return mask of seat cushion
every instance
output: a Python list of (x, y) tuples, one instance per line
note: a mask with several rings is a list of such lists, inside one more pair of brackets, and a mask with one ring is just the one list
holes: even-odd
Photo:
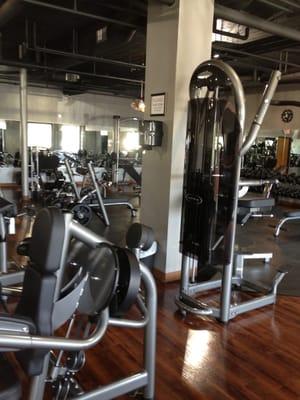
[(63, 213), (57, 207), (48, 207), (50, 208), (45, 208), (39, 211), (34, 223), (29, 248), (28, 254), (32, 262), (36, 267), (36, 269), (42, 269), (46, 273), (51, 273), (57, 271), (60, 266), (61, 257), (65, 234), (65, 226)]
[(286, 217), (290, 217), (297, 218), (297, 216), (300, 220), (300, 211), (292, 211), (288, 212), (285, 212), (284, 216), (285, 215)]
[(254, 198), (253, 197), (249, 198), (242, 198), (238, 200), (238, 207), (249, 208), (267, 208), (275, 206), (275, 199), (273, 198), (264, 198), (258, 197)]

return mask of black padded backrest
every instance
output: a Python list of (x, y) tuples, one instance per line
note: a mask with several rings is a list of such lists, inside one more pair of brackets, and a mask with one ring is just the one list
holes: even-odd
[(58, 264), (60, 260), (64, 237), (65, 235), (64, 220), (62, 212), (56, 207), (50, 207), (41, 210), (37, 216), (33, 227), (29, 250), (29, 256), (31, 263), (35, 264), (36, 268), (45, 273), (55, 272), (58, 268)]
[[(36, 327), (36, 331), (38, 335), (49, 336), (53, 334), (52, 321), (52, 317), (56, 284), (56, 271), (59, 269), (65, 233), (65, 227), (63, 213), (58, 208), (50, 208), (46, 209), (42, 209), (38, 214), (33, 228), (29, 251), (30, 262), (26, 268), (21, 299), (16, 309), (16, 314), (23, 316), (32, 320)], [(27, 374), (32, 375), (39, 375), (42, 369), (44, 358), (48, 351), (46, 350), (26, 350), (17, 353), (16, 356)]]

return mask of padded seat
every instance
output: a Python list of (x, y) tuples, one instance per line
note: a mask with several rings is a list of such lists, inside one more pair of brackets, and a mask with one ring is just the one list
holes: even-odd
[(9, 218), (11, 217), (15, 217), (17, 214), (17, 209), (16, 204), (13, 203), (9, 201), (2, 197), (0, 197), (0, 213), (4, 216)]
[(129, 202), (129, 199), (127, 198), (104, 198), (103, 200), (104, 204), (112, 204), (120, 202), (125, 203)]
[(300, 218), (300, 211), (289, 211), (291, 212), (286, 212), (284, 213), (285, 217)]
[(275, 199), (273, 198), (265, 198), (257, 197), (255, 198), (242, 198), (238, 200), (238, 207), (249, 208), (258, 208), (271, 207), (275, 206)]

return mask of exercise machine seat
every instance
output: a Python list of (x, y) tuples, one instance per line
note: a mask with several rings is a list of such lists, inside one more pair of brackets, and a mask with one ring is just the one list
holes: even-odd
[[(59, 268), (60, 264), (65, 232), (65, 227), (63, 215), (60, 209), (54, 208), (42, 209), (38, 214), (33, 229), (28, 253), (30, 260), (25, 272), (22, 295), (19, 303), (16, 309), (16, 315), (30, 319), (34, 323), (37, 335), (50, 336), (53, 334), (52, 317), (56, 284), (56, 272)], [(21, 351), (16, 353), (16, 357), (28, 375), (39, 375), (42, 371), (44, 358), (48, 351), (39, 349)]]
[(12, 218), (10, 217), (15, 217), (17, 214), (17, 209), (16, 204), (13, 203), (2, 197), (0, 197), (0, 213), (5, 217)]
[(300, 211), (287, 211), (289, 212), (285, 212), (284, 215), (285, 217), (298, 218), (300, 219)]
[(273, 198), (267, 198), (257, 197), (255, 198), (242, 198), (238, 200), (238, 207), (245, 208), (264, 208), (271, 207), (275, 206), (275, 199)]
[(129, 202), (129, 199), (127, 198), (104, 198), (103, 201), (104, 204), (112, 204), (120, 202), (124, 203)]

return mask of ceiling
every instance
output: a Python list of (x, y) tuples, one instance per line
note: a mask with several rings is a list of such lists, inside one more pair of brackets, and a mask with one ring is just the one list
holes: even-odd
[[(60, 88), (65, 94), (72, 95), (88, 91), (106, 93), (131, 97), (137, 97), (140, 93), (145, 71), (147, 8), (148, 0), (0, 0), (0, 82), (18, 82), (17, 67), (27, 67), (29, 80), (32, 85)], [(264, 32), (251, 28), (247, 31), (244, 26), (216, 19), (215, 30), (221, 28), (223, 32), (216, 34), (213, 46), (213, 55), (229, 62), (249, 85), (267, 81), (272, 69), (280, 67), (284, 76), (282, 82), (300, 82), (300, 41)], [(271, 22), (296, 29), (300, 26), (300, 0), (216, 0), (217, 5), (244, 12)], [(171, 5), (172, 0), (160, 0)]]

